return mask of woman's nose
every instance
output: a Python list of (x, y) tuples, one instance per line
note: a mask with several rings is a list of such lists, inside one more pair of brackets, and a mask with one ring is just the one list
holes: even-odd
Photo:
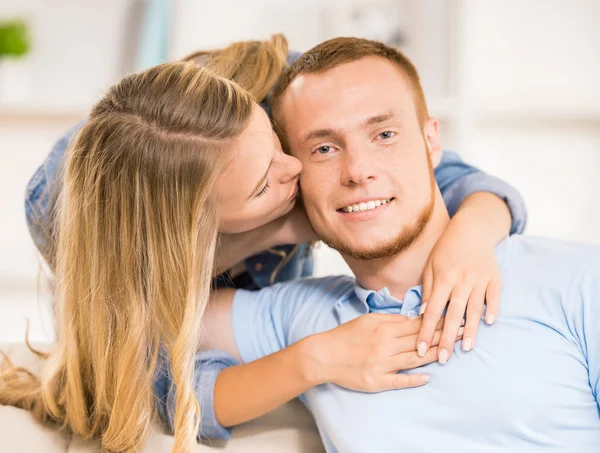
[(300, 161), (296, 158), (290, 155), (282, 154), (283, 155), (281, 163), (282, 167), (282, 172), (281, 183), (287, 183), (294, 179), (298, 177), (298, 176), (302, 170), (302, 165)]

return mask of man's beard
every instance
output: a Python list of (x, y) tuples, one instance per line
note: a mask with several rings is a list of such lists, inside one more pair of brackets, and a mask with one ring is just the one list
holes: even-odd
[(342, 254), (358, 260), (365, 260), (363, 261), (375, 260), (393, 256), (408, 248), (423, 233), (431, 218), (433, 211), (435, 200), (434, 192), (435, 182), (433, 168), (429, 154), (427, 157), (428, 161), (430, 182), (430, 197), (427, 203), (422, 209), (414, 222), (404, 227), (400, 233), (393, 239), (384, 244), (377, 244), (373, 249), (361, 250), (355, 249), (336, 238), (320, 234), (322, 241)]

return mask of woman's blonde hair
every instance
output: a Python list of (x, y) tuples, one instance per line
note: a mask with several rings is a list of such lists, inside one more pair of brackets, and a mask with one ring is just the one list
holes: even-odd
[(236, 42), (223, 49), (198, 51), (187, 56), (182, 60), (190, 61), (210, 69), (221, 76), (234, 81), (251, 93), (258, 103), (264, 101), (287, 65), (288, 44), (286, 38), (281, 34), (275, 34), (268, 40), (260, 41), (254, 40)]
[(37, 420), (84, 438), (99, 437), (104, 452), (137, 452), (148, 432), (155, 413), (153, 387), (159, 352), (167, 354), (176, 386), (175, 443), (174, 452), (192, 452), (200, 422), (199, 406), (192, 385), (194, 358), (200, 337), (201, 320), (210, 292), (219, 220), (215, 181), (228, 162), (236, 139), (248, 124), (255, 105), (252, 96), (238, 85), (188, 61), (161, 65), (123, 78), (95, 106), (68, 153), (63, 184), (58, 201), (54, 258), (57, 344), (49, 355), (40, 380), (23, 368), (9, 367), (0, 374), (0, 404), (16, 406), (31, 411)]

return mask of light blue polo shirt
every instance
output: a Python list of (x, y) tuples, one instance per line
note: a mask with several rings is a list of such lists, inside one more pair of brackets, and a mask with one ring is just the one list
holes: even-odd
[[(463, 453), (498, 452), (527, 453), (539, 451), (550, 452), (599, 453), (600, 446), (600, 248), (539, 238), (513, 236), (499, 245), (497, 251), (503, 278), (500, 314), (494, 326), (481, 325), (474, 351), (464, 353), (457, 342), (454, 354), (446, 365), (435, 363), (418, 369), (431, 375), (431, 381), (423, 387), (372, 394), (350, 391), (332, 384), (319, 385), (302, 395), (301, 399), (313, 414), (328, 452), (350, 453), (425, 452)], [(256, 292), (238, 290), (233, 302), (233, 327), (238, 348), (244, 362), (249, 362), (284, 348), (309, 335), (328, 330), (368, 312), (398, 313), (409, 316), (417, 312), (421, 303), (420, 287), (411, 288), (403, 301), (393, 298), (386, 289), (375, 292), (360, 288), (350, 277), (328, 277), (279, 284)]]

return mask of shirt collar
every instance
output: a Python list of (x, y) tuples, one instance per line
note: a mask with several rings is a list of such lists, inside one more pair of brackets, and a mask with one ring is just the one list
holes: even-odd
[[(422, 302), (422, 285), (414, 286), (408, 290), (403, 301), (394, 298), (386, 287), (378, 291), (370, 290), (363, 288), (356, 280), (354, 292), (358, 300), (357, 307), (361, 313), (376, 312), (381, 312), (397, 314), (401, 314), (405, 316), (418, 316)], [(495, 249), (496, 256), (498, 260), (500, 268), (503, 269), (511, 249), (511, 242), (510, 237), (500, 243)]]
[(366, 312), (383, 312), (400, 314), (406, 316), (418, 316), (422, 300), (422, 285), (415, 286), (409, 289), (406, 294), (404, 300), (399, 300), (391, 295), (387, 287), (377, 291), (364, 289), (357, 281), (354, 288), (355, 294), (364, 307)]

